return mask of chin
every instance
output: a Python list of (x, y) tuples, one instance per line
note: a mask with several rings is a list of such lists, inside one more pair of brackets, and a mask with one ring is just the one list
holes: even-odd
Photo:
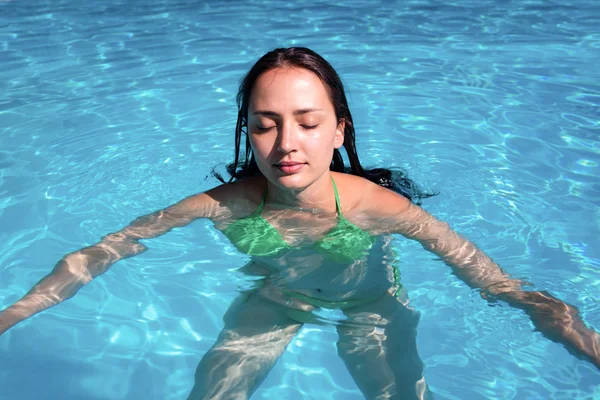
[(300, 174), (294, 174), (292, 175), (286, 175), (275, 177), (274, 176), (272, 182), (276, 183), (279, 186), (288, 189), (295, 190), (293, 189), (299, 190), (304, 189), (311, 183), (307, 179)]

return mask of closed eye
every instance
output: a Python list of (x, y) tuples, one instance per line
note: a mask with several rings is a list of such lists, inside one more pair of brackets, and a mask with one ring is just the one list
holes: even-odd
[(260, 132), (266, 132), (274, 128), (275, 126), (268, 127), (256, 126), (256, 129)]
[[(267, 127), (258, 126), (257, 124), (256, 129), (260, 132), (266, 132), (274, 128), (275, 128), (275, 126)], [(316, 124), (314, 125), (301, 125), (302, 128), (306, 130), (310, 130), (315, 129), (320, 125)]]

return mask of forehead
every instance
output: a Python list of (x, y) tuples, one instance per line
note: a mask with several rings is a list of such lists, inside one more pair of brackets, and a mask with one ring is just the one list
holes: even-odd
[(329, 93), (326, 87), (316, 74), (308, 70), (302, 68), (286, 67), (280, 67), (266, 72), (259, 77), (255, 83), (250, 98), (249, 107), (253, 110), (266, 108), (275, 111), (287, 108), (292, 108), (297, 109), (314, 107), (326, 109), (333, 109), (329, 96)]

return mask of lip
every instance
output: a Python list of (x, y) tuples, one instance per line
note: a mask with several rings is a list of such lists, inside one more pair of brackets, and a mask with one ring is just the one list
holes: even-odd
[(292, 161), (282, 161), (273, 165), (275, 167), (285, 174), (294, 174), (300, 171), (306, 164), (304, 163)]

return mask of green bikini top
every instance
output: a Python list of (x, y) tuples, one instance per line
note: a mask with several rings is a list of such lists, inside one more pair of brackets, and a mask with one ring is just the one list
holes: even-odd
[[(252, 256), (273, 256), (286, 251), (302, 248), (289, 245), (269, 222), (261, 216), (267, 194), (266, 188), (261, 203), (254, 213), (247, 217), (237, 220), (223, 230), (224, 234), (239, 251)], [(335, 262), (351, 262), (364, 256), (372, 246), (376, 238), (353, 224), (342, 216), (337, 188), (332, 177), (335, 196), (338, 222), (324, 237), (314, 242), (311, 248)]]

